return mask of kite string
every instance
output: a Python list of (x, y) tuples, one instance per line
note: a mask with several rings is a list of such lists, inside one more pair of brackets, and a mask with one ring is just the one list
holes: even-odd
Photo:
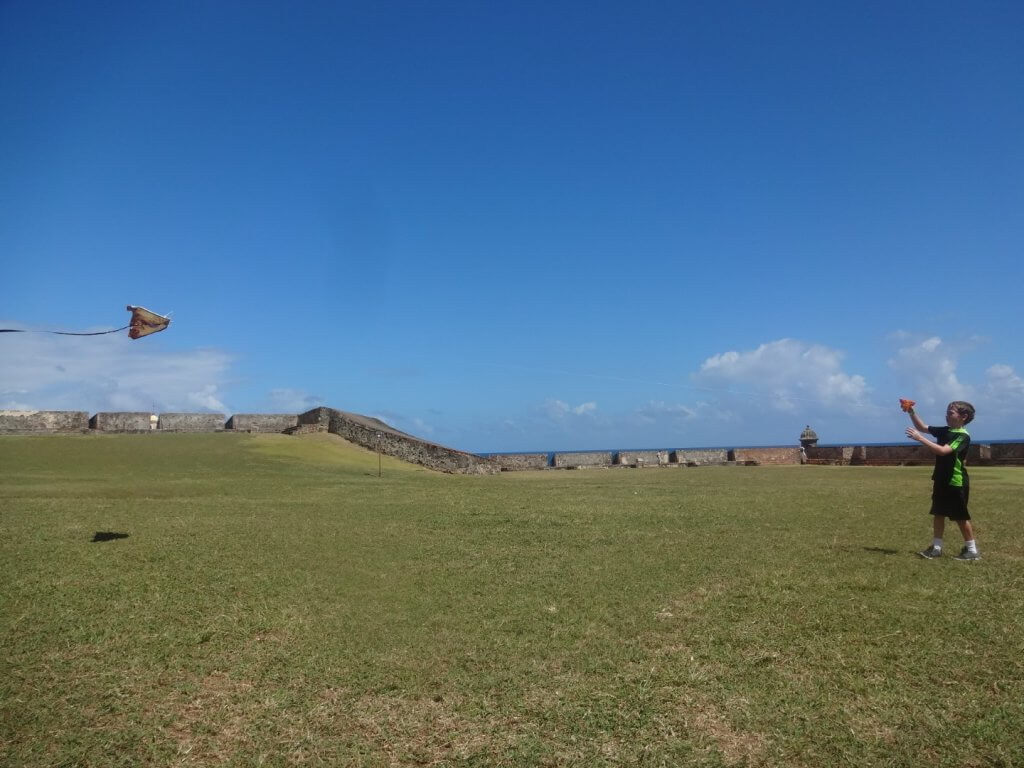
[(114, 333), (125, 330), (131, 327), (129, 324), (120, 328), (101, 332), (73, 332), (51, 331), (41, 331), (22, 329), (0, 329), (0, 333), (14, 333), (18, 332), (27, 333), (47, 333), (59, 335), (88, 336), (104, 335)]

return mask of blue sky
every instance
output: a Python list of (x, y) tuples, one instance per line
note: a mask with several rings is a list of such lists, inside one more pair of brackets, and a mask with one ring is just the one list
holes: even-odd
[(168, 331), (146, 338), (0, 334), (0, 409), (296, 412), (321, 404), (378, 417), (426, 439), (472, 451), (792, 444), (809, 423), (825, 442), (902, 441), (901, 396), (915, 398), (926, 421), (940, 423), (948, 399), (970, 399), (979, 410), (971, 432), (979, 439), (1024, 438), (1024, 334), (1019, 294), (1024, 281), (1024, 4), (1017, 2), (714, 2), (68, 3), (6, 0), (0, 11), (0, 328), (103, 331), (127, 323), (126, 303), (174, 315)]

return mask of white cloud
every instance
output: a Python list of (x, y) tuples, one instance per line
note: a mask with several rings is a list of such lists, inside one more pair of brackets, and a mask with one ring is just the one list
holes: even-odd
[(86, 338), (24, 334), (0, 339), (0, 355), (4, 363), (0, 370), (0, 401), (20, 409), (110, 411), (191, 411), (200, 410), (228, 413), (222, 392), (231, 362), (230, 356), (218, 350), (202, 349), (169, 352), (144, 340), (133, 341), (121, 335)]
[(638, 408), (635, 412), (640, 422), (646, 424), (659, 424), (669, 422), (683, 422), (690, 421), (696, 418), (698, 413), (696, 409), (680, 404), (669, 404), (658, 401), (651, 401)]
[(572, 406), (566, 402), (556, 399), (549, 399), (538, 409), (549, 419), (556, 422), (563, 422), (567, 419), (574, 417), (590, 416), (596, 413), (597, 409), (597, 402), (586, 402), (576, 406)]
[(1011, 365), (997, 364), (988, 368), (986, 372), (986, 380), (985, 397), (998, 412), (1009, 413), (1019, 413), (1024, 411), (1024, 378), (1017, 375)]
[(987, 369), (986, 374), (989, 381), (989, 386), (995, 390), (1001, 392), (1005, 392), (1015, 396), (1024, 398), (1024, 379), (1016, 375), (1015, 371), (1011, 366), (1002, 364), (996, 364)]
[(958, 357), (962, 350), (960, 346), (945, 342), (939, 337), (934, 336), (922, 340), (904, 339), (910, 343), (898, 349), (895, 356), (888, 361), (890, 368), (899, 376), (907, 391), (907, 395), (928, 405), (943, 404), (956, 399), (970, 399), (973, 395), (972, 388), (961, 382), (957, 375)]
[(206, 384), (199, 391), (189, 392), (186, 397), (187, 402), (202, 410), (225, 412), (227, 409), (217, 396), (217, 392), (218, 388), (216, 384)]
[(708, 358), (692, 378), (695, 383), (716, 390), (720, 389), (735, 394), (755, 396), (773, 409), (790, 412), (797, 410), (797, 402), (810, 400), (836, 406), (856, 407), (864, 404), (868, 389), (864, 376), (843, 372), (842, 367), (843, 353), (837, 349), (792, 339), (783, 339), (763, 344), (753, 350), (740, 352), (732, 350)]
[(548, 399), (545, 403), (542, 409), (554, 420), (560, 420), (570, 413), (570, 406), (565, 402), (555, 399)]
[[(12, 410), (16, 411), (37, 410), (43, 410), (37, 408), (30, 403), (13, 399), (8, 397), (7, 399), (0, 399), (0, 410)], [(0, 397), (6, 397), (15, 393), (0, 392)]]
[(269, 391), (269, 400), (274, 410), (287, 413), (302, 413), (323, 404), (323, 398), (318, 395), (301, 390), (286, 388), (279, 388)]

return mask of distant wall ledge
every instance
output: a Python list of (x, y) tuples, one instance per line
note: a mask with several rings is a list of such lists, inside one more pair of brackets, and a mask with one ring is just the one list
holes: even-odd
[[(259, 432), (293, 434), (298, 432), (329, 431), (365, 448), (443, 472), (488, 474), (504, 471), (556, 468), (571, 469), (618, 467), (730, 465), (791, 464), (897, 466), (932, 465), (934, 458), (930, 451), (918, 444), (842, 446), (785, 446), (752, 448), (574, 452), (522, 454), (491, 454), (484, 457), (433, 443), (395, 429), (378, 419), (320, 406), (300, 414), (235, 414), (226, 420), (222, 413), (99, 412), (91, 418), (86, 411), (0, 410), (0, 435), (36, 435), (76, 433)], [(1024, 441), (1001, 441), (997, 443), (971, 443), (967, 464), (977, 466), (1024, 466)]]
[(89, 421), (89, 427), (94, 430), (106, 432), (149, 432), (153, 428), (152, 414), (148, 412), (98, 412)]
[[(815, 446), (806, 448), (803, 457), (799, 446), (717, 449), (681, 449), (662, 451), (563, 452), (553, 454), (549, 463), (546, 454), (487, 454), (504, 471), (547, 469), (571, 469), (633, 467), (693, 467), (715, 465), (751, 466), (808, 464), (817, 465), (915, 466), (932, 464), (935, 456), (922, 445), (874, 445), (870, 446)], [(968, 466), (989, 466), (993, 465), (1024, 466), (1024, 442), (1004, 442), (995, 444), (972, 443), (968, 457)]]
[[(934, 462), (934, 454), (923, 445), (893, 445), (841, 446), (816, 446), (806, 448), (806, 461), (811, 464), (886, 466), (931, 466)], [(1002, 442), (998, 443), (971, 443), (966, 461), (968, 466), (990, 466), (997, 465), (1024, 466), (1024, 442)]]
[(159, 431), (176, 432), (214, 432), (223, 430), (225, 426), (225, 415), (221, 413), (161, 413), (158, 418), (158, 427)]
[(596, 467), (607, 467), (612, 466), (614, 453), (610, 452), (569, 452), (565, 453), (555, 453), (553, 460), (553, 466), (557, 468), (569, 468), (578, 469)]
[(495, 454), (488, 457), (492, 460), (497, 463), (502, 471), (544, 470), (549, 467), (548, 453), (531, 453), (529, 454)]
[(225, 427), (237, 431), (260, 432), (277, 432), (282, 433), (299, 426), (299, 418), (297, 414), (235, 414), (229, 418)]
[(0, 410), (0, 434), (38, 434), (88, 432), (90, 428), (88, 412), (76, 411)]

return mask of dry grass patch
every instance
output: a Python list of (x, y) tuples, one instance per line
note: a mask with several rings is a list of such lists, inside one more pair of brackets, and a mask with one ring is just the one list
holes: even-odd
[(762, 734), (738, 729), (727, 714), (709, 701), (698, 698), (686, 704), (683, 710), (680, 724), (690, 733), (696, 736), (699, 742), (705, 745), (710, 745), (720, 754), (727, 765), (760, 764), (764, 753), (765, 747), (769, 740)]
[(198, 691), (176, 706), (177, 715), (165, 731), (176, 747), (176, 752), (181, 765), (208, 765), (228, 763), (238, 755), (246, 751), (251, 725), (267, 713), (254, 706), (253, 697), (254, 686), (251, 682), (233, 679), (225, 672), (216, 671), (203, 678)]
[(317, 713), (317, 717), (324, 717), (329, 731), (351, 731), (381, 756), (387, 766), (442, 765), (467, 759), (481, 753), (500, 753), (501, 747), (515, 737), (512, 724), (487, 717), (467, 715), (463, 710), (466, 701), (452, 694), (412, 698), (391, 694), (367, 694), (352, 696), (348, 691), (332, 690), (325, 693), (326, 708)]

